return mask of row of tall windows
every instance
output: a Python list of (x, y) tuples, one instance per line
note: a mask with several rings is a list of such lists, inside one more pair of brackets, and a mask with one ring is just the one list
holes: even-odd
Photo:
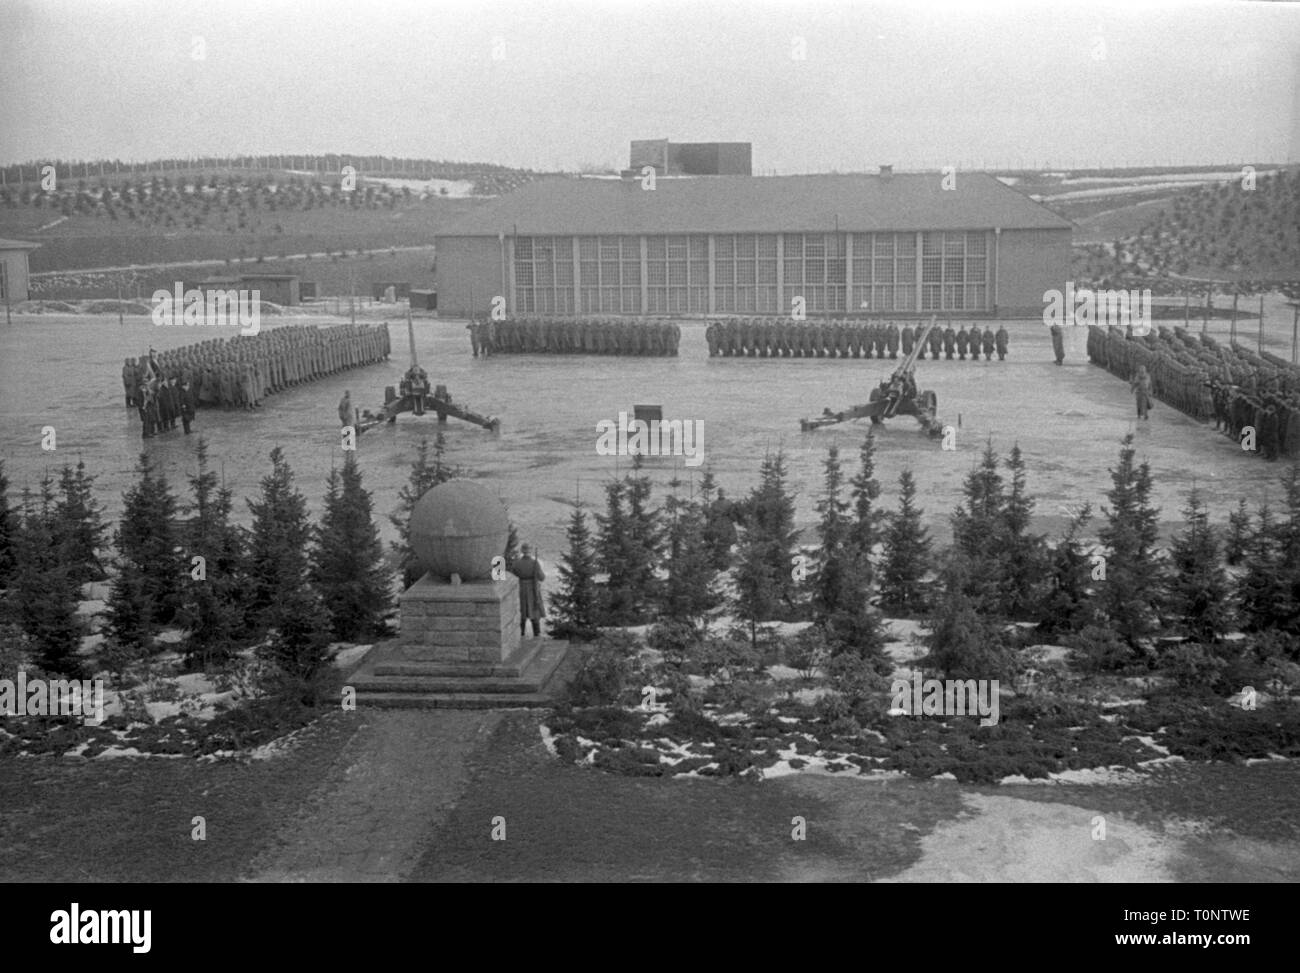
[[(713, 237), (713, 312), (718, 313), (788, 313), (791, 297), (803, 296), (806, 310), (858, 312), (985, 310), (989, 308), (989, 234), (983, 231), (938, 232), (852, 233), (852, 286), (847, 288), (850, 233), (790, 233), (782, 235), (782, 283), (786, 306), (779, 305), (777, 234), (718, 234)], [(642, 304), (641, 238), (635, 236), (519, 237), (514, 240), (516, 306), (521, 313), (558, 314), (688, 314), (709, 312), (709, 237), (702, 234), (645, 237), (645, 308)]]

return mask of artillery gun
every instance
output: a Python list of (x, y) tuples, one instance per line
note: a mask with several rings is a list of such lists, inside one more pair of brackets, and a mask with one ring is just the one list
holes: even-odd
[(408, 309), (407, 318), (411, 366), (404, 375), (395, 391), (393, 385), (385, 388), (384, 405), (380, 411), (361, 410), (355, 428), (359, 434), (384, 422), (394, 424), (398, 415), (407, 412), (420, 416), (430, 412), (436, 412), (439, 424), (445, 424), (449, 415), (499, 433), (500, 420), (493, 416), (482, 415), (453, 400), (445, 385), (440, 384), (431, 390), (428, 373), (420, 367), (416, 356), (412, 318)]
[(918, 391), (913, 373), (918, 356), (937, 320), (933, 315), (930, 322), (918, 336), (912, 349), (899, 364), (890, 377), (871, 390), (868, 403), (851, 407), (841, 412), (833, 412), (827, 407), (821, 416), (800, 420), (801, 430), (807, 432), (823, 427), (859, 418), (869, 418), (873, 426), (898, 415), (913, 415), (932, 439), (942, 435), (942, 426), (936, 417), (937, 395), (931, 390)]

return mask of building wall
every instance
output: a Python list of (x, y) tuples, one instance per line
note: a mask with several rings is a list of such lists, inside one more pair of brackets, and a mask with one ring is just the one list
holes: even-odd
[(294, 306), (300, 303), (299, 282), (297, 278), (287, 279), (269, 279), (252, 276), (242, 276), (240, 286), (245, 290), (259, 290), (261, 300), (284, 306)]
[(664, 139), (655, 140), (632, 140), (629, 159), (629, 168), (638, 170), (645, 165), (654, 165), (661, 173), (666, 172), (668, 167), (669, 145), (668, 140)]
[(438, 237), (437, 242), (436, 274), (439, 312), (443, 317), (466, 317), (472, 314), (485, 315), (490, 310), (492, 298), (497, 295), (509, 295), (502, 287), (501, 246), (495, 237)]
[[(1064, 287), (1070, 260), (1070, 230), (1053, 231), (1003, 231), (995, 244), (993, 231), (903, 231), (892, 233), (814, 233), (510, 238), (506, 242), (512, 272), (507, 281), (507, 308), (511, 314), (567, 315), (576, 314), (788, 314), (793, 296), (803, 297), (807, 314), (910, 317), (932, 314), (955, 318), (990, 315), (1033, 318), (1041, 315), (1044, 290)], [(439, 306), (451, 316), (467, 314), (472, 282), (475, 312), (483, 314), (501, 291), (500, 246), (491, 237), (439, 240)]]
[(25, 250), (0, 250), (0, 259), (6, 269), (0, 276), (0, 287), (7, 278), (8, 292), (4, 295), (10, 303), (18, 303), (29, 299), (29, 278), (28, 255)]
[(1064, 290), (1070, 270), (1072, 232), (1068, 227), (1058, 230), (1003, 230), (999, 235), (997, 265), (998, 277), (996, 295), (997, 312), (1001, 317), (1041, 318), (1044, 291), (1052, 289)]

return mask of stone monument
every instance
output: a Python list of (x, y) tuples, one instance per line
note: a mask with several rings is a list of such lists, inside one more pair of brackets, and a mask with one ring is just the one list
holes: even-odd
[(505, 569), (504, 554), (510, 528), (506, 508), (490, 490), (475, 481), (456, 479), (435, 486), (418, 499), (410, 519), (410, 540), (425, 574), (399, 597), (400, 635), (396, 642), (374, 648), (351, 679), (359, 702), (375, 705), (473, 707), (547, 705), (552, 701), (542, 691), (566, 652), (567, 642), (521, 636), (518, 579)]
[(518, 580), (505, 570), (503, 557), (508, 537), (508, 516), (504, 505), (483, 486), (468, 480), (452, 480), (432, 488), (417, 501), (410, 520), (410, 541), (426, 573), (400, 597), (402, 656), (411, 661), (504, 663), (520, 645)]

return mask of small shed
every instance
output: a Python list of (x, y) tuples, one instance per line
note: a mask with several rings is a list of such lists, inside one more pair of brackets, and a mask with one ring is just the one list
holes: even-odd
[(28, 253), (41, 244), (15, 240), (0, 239), (0, 302), (12, 304), (28, 300), (30, 287), (29, 279), (30, 275), (28, 259)]
[(284, 306), (297, 306), (301, 301), (300, 287), (300, 279), (297, 275), (281, 274), (243, 274), (240, 278), (243, 289), (260, 291), (260, 300)]
[(437, 310), (437, 290), (412, 289), (409, 293), (409, 301), (411, 309), (428, 310)]

